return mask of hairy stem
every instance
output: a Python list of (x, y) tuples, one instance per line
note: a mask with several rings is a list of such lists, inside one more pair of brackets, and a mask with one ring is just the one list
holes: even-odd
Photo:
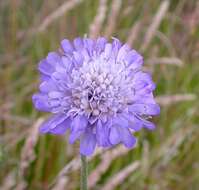
[(86, 156), (82, 155), (81, 156), (81, 190), (87, 190), (87, 178), (88, 174), (87, 161)]

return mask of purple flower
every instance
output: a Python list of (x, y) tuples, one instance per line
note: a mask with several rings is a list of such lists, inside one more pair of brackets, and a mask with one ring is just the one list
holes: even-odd
[(131, 132), (140, 130), (143, 127), (150, 129), (154, 129), (155, 125), (146, 119), (152, 116), (159, 114), (160, 110), (153, 97), (152, 93), (155, 87), (150, 75), (141, 71), (143, 60), (142, 56), (126, 44), (122, 44), (118, 39), (113, 38), (110, 44), (105, 38), (101, 37), (95, 40), (87, 38), (77, 38), (72, 42), (66, 39), (61, 42), (61, 51), (49, 53), (47, 57), (40, 62), (38, 68), (41, 75), (41, 83), (39, 87), (40, 92), (32, 96), (35, 108), (41, 111), (50, 112), (53, 114), (40, 128), (41, 133), (63, 134), (69, 129), (70, 131), (69, 142), (73, 144), (76, 140), (80, 140), (80, 153), (84, 155), (91, 155), (96, 146), (107, 147), (111, 147), (119, 143), (123, 143), (128, 148), (134, 147), (136, 140)]

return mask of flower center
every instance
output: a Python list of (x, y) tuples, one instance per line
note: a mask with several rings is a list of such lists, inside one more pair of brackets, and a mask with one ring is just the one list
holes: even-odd
[(100, 57), (95, 59), (88, 62), (84, 62), (82, 66), (77, 69), (73, 69), (71, 76), (72, 78), (72, 90), (73, 106), (78, 110), (89, 116), (93, 116), (97, 117), (102, 114), (114, 115), (115, 114), (126, 108), (126, 107), (131, 101), (133, 94), (132, 79), (129, 75), (129, 69), (125, 65), (125, 63), (118, 63), (112, 60), (108, 61)]

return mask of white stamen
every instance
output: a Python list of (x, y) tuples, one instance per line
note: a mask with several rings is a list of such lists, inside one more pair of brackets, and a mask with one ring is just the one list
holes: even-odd
[(76, 107), (77, 111), (78, 109), (89, 115), (92, 114), (92, 116), (98, 117), (102, 114), (109, 114), (107, 115), (116, 114), (120, 109), (124, 109), (127, 107), (127, 103), (131, 101), (132, 97), (127, 94), (134, 94), (133, 85), (130, 81), (128, 75), (130, 71), (128, 67), (122, 62), (110, 62), (106, 60), (102, 56), (88, 62), (84, 62), (82, 67), (77, 70), (74, 69), (71, 74), (73, 85), (76, 89), (72, 91), (72, 101), (74, 105), (71, 107)]

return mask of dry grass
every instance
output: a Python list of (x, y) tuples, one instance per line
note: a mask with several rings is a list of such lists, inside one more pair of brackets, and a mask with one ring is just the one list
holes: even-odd
[(141, 1), (129, 0), (124, 1), (118, 0), (60, 0), (56, 1), (22, 0), (11, 1), (3, 0), (0, 3), (0, 87), (0, 185), (0, 190), (25, 189), (31, 190), (64, 189), (71, 190), (79, 188), (79, 172), (80, 164), (78, 154), (78, 144), (73, 146), (69, 145), (66, 137), (57, 137), (50, 135), (43, 136), (38, 134), (38, 127), (43, 119), (44, 114), (39, 113), (32, 108), (31, 95), (37, 90), (38, 76), (36, 69), (38, 61), (46, 55), (48, 51), (52, 51), (58, 48), (60, 40), (64, 38), (72, 39), (77, 36), (89, 35), (93, 38), (102, 35), (109, 37), (114, 36), (129, 44), (134, 48), (142, 53), (145, 59), (145, 70), (152, 72), (154, 80), (157, 84), (156, 97), (161, 106), (161, 115), (153, 120), (158, 127), (154, 132), (142, 131), (135, 134), (139, 139), (136, 148), (132, 150), (128, 150), (121, 146), (116, 147), (110, 150), (97, 150), (96, 154), (90, 158), (89, 179), (89, 188), (95, 190), (104, 189), (111, 190), (123, 189), (128, 190), (134, 189), (147, 190), (166, 190), (170, 189), (179, 190), (197, 190), (199, 186), (199, 145), (198, 141), (199, 135), (198, 129), (199, 117), (198, 110), (199, 104), (197, 100), (199, 92), (198, 88), (199, 72), (198, 60), (199, 34), (199, 3), (195, 0), (188, 1), (184, 0), (155, 0)]

